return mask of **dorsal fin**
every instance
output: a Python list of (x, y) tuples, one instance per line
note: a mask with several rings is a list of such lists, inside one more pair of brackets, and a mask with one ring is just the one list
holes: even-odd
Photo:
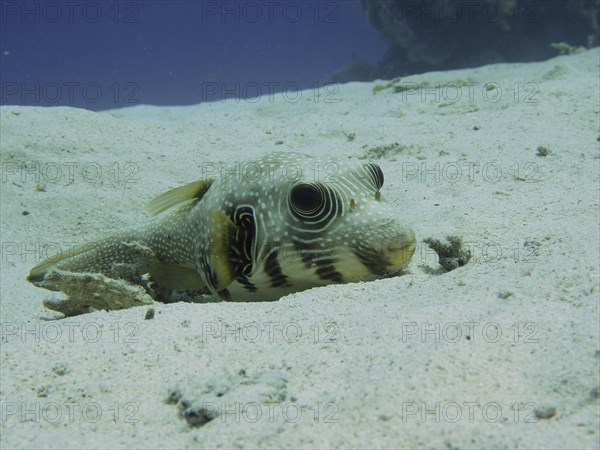
[(208, 190), (214, 181), (213, 179), (192, 182), (170, 190), (156, 197), (146, 204), (144, 209), (151, 217), (155, 216), (168, 209), (192, 200), (200, 200)]

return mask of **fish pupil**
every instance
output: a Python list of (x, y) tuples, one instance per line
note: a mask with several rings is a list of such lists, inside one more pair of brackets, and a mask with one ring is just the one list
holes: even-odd
[(296, 208), (301, 211), (311, 211), (320, 207), (323, 200), (322, 192), (315, 186), (310, 184), (298, 184), (292, 189), (291, 196), (291, 201)]

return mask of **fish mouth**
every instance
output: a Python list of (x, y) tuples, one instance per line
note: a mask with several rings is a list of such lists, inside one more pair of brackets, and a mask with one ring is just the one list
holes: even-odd
[(386, 276), (398, 274), (409, 262), (416, 250), (416, 239), (413, 230), (405, 230), (393, 240), (388, 240), (382, 244), (373, 247), (366, 245), (359, 245), (354, 251), (360, 261), (368, 268), (372, 275), (379, 276)]
[(415, 252), (416, 248), (416, 241), (412, 241), (408, 242), (404, 241), (405, 242), (399, 242), (388, 245), (383, 252), (387, 265), (388, 271), (393, 272), (398, 271), (406, 266)]
[(405, 229), (398, 238), (384, 246), (382, 249), (382, 253), (386, 263), (388, 272), (397, 272), (406, 266), (412, 257), (416, 250), (416, 237), (414, 231), (411, 229)]

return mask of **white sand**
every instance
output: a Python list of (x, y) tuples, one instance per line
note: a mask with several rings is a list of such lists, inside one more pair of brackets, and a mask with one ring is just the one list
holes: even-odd
[[(385, 90), (373, 95), (374, 82), (340, 85), (332, 104), (303, 91), (301, 100), (292, 104), (279, 95), (252, 103), (229, 101), (183, 108), (138, 107), (101, 114), (68, 108), (1, 107), (2, 195), (1, 351), (2, 448), (365, 447), (420, 448), (599, 448), (599, 142), (599, 50), (594, 50), (541, 63), (498, 65), (472, 70), (425, 74), (401, 81), (420, 83), (477, 82), (470, 100), (465, 86), (462, 99), (453, 105), (446, 101), (457, 89), (431, 91), (426, 99)], [(84, 242), (144, 219), (143, 204), (164, 190), (202, 177), (202, 162), (241, 162), (274, 150), (292, 150), (329, 157), (361, 157), (370, 148), (398, 143), (380, 160), (386, 177), (383, 193), (417, 232), (420, 245), (405, 276), (372, 282), (312, 289), (271, 303), (156, 304), (154, 320), (143, 320), (148, 307), (93, 313), (66, 319), (42, 306), (42, 300), (62, 296), (27, 284), (24, 276), (48, 248)], [(466, 266), (445, 274), (422, 239), (459, 235), (473, 248), (474, 257)], [(203, 426), (191, 427), (168, 396), (215, 411), (227, 402), (229, 409)], [(484, 83), (497, 83), (503, 91), (497, 103), (482, 98), (483, 91), (494, 99), (499, 90), (485, 90)], [(87, 165), (87, 176), (76, 168), (70, 181), (68, 167)], [(550, 150), (548, 157), (535, 154), (540, 145)]]

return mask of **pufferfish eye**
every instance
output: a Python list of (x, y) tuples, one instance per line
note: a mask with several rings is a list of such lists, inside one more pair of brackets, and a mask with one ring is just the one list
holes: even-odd
[(323, 193), (315, 184), (299, 183), (294, 186), (291, 190), (290, 197), (293, 208), (299, 213), (309, 213), (318, 210), (323, 205)]
[(382, 170), (379, 165), (373, 163), (369, 163), (364, 165), (373, 183), (377, 190), (380, 190), (384, 183), (384, 176)]

